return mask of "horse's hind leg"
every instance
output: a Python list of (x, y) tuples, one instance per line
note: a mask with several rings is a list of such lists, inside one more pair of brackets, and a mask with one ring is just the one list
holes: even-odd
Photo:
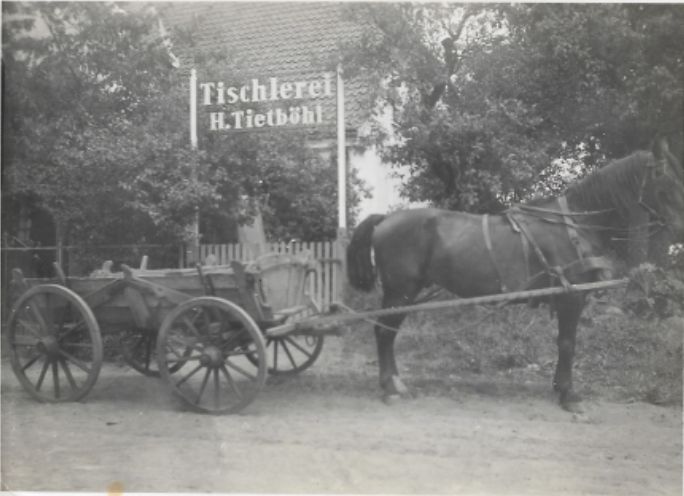
[[(398, 314), (386, 315), (378, 318), (378, 323), (375, 327), (375, 332), (378, 355), (379, 377), (384, 400), (389, 401), (405, 394), (409, 391), (400, 379), (395, 357), (394, 344), (399, 329), (406, 316), (405, 312)], [(382, 306), (384, 308), (397, 307), (410, 305), (419, 291), (413, 284), (407, 284), (403, 291), (393, 292), (384, 292)]]
[(380, 317), (378, 323), (375, 327), (375, 333), (378, 356), (380, 386), (383, 392), (383, 398), (387, 401), (407, 393), (407, 389), (399, 377), (394, 350), (394, 342), (399, 328), (405, 317), (405, 314)]
[(573, 391), (572, 376), (572, 371), (575, 348), (577, 327), (585, 301), (583, 294), (574, 294), (558, 298), (555, 305), (557, 313), (559, 330), (557, 343), (559, 355), (553, 382), (554, 389), (559, 393), (560, 404), (564, 409), (572, 411), (578, 410), (578, 402), (582, 399)]

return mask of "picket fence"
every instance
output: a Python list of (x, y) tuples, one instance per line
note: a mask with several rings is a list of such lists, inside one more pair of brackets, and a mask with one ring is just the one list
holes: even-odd
[(201, 261), (204, 262), (212, 255), (216, 264), (223, 265), (228, 264), (234, 260), (245, 262), (254, 260), (260, 255), (267, 253), (288, 253), (296, 255), (308, 251), (316, 262), (316, 274), (309, 278), (309, 293), (323, 311), (327, 311), (333, 302), (340, 301), (344, 283), (343, 276), (343, 251), (341, 245), (334, 241), (323, 241), (321, 242), (312, 242), (268, 243), (264, 246), (243, 243), (239, 244), (201, 244), (199, 252)]

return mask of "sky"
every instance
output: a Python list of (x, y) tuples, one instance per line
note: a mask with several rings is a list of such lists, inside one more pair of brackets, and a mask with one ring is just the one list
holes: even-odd
[(382, 163), (374, 149), (368, 149), (362, 153), (352, 153), (350, 159), (350, 165), (356, 168), (361, 178), (371, 187), (371, 191), (372, 197), (361, 202), (359, 220), (360, 220), (373, 213), (387, 213), (390, 207), (395, 206), (403, 201), (399, 196), (400, 180), (391, 176), (391, 170), (390, 166)]

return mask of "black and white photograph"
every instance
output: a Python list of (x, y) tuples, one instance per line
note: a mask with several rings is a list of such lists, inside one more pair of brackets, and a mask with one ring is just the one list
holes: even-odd
[(677, 496), (683, 492), (684, 182), (684, 3), (233, 1), (2, 1), (2, 69), (0, 493), (182, 494), (404, 494), (596, 496)]

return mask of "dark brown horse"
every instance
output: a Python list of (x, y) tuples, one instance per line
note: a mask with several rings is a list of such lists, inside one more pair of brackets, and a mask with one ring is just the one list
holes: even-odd
[[(563, 196), (515, 206), (498, 215), (480, 215), (427, 208), (400, 211), (387, 215), (370, 215), (356, 228), (347, 250), (348, 279), (355, 288), (368, 291), (374, 287), (377, 274), (381, 282), (383, 295), (382, 308), (411, 305), (423, 289), (436, 285), (462, 297), (467, 297), (595, 281), (610, 276), (611, 263), (604, 255), (616, 239), (625, 239), (630, 232), (653, 233), (664, 227), (679, 234), (684, 233), (684, 170), (663, 141), (651, 152), (637, 152), (597, 170), (569, 188)], [(553, 384), (565, 409), (573, 409), (579, 400), (572, 387), (572, 367), (577, 326), (585, 301), (584, 293), (569, 293), (548, 299), (556, 313), (558, 321), (558, 359)], [(405, 314), (382, 316), (375, 328), (379, 362), (380, 384), (387, 399), (406, 393), (406, 389), (399, 377), (394, 352), (394, 341)], [(635, 222), (640, 223), (640, 230), (633, 230)]]

